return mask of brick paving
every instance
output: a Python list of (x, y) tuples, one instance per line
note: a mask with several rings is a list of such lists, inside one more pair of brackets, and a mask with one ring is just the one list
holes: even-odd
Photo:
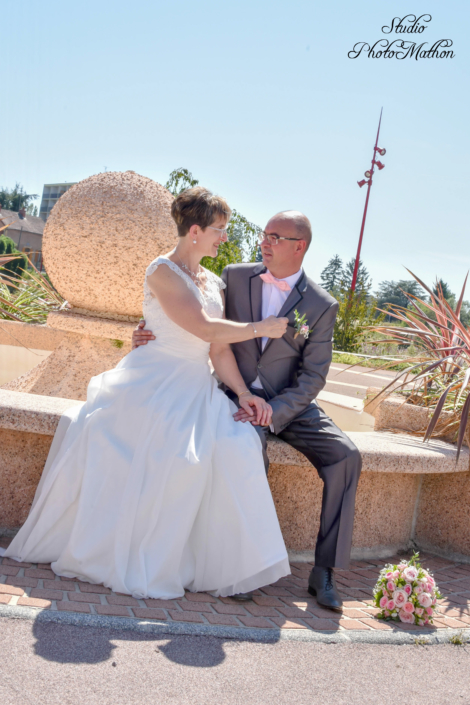
[[(8, 558), (0, 559), (0, 604), (48, 610), (131, 618), (138, 620), (246, 627), (264, 629), (289, 629), (317, 631), (384, 630), (408, 630), (411, 626), (377, 620), (374, 616), (377, 612), (372, 602), (372, 590), (380, 570), (387, 563), (399, 562), (404, 556), (396, 556), (386, 560), (352, 561), (349, 570), (336, 571), (338, 585), (344, 601), (344, 608), (341, 614), (321, 608), (306, 590), (308, 576), (313, 563), (291, 563), (292, 575), (256, 591), (252, 602), (241, 603), (228, 598), (217, 598), (204, 593), (187, 593), (184, 597), (172, 600), (136, 599), (128, 595), (118, 594), (103, 586), (57, 576), (51, 570), (50, 565), (25, 563), (21, 564)], [(444, 597), (440, 602), (439, 611), (433, 627), (411, 627), (412, 631), (430, 632), (435, 630), (470, 628), (470, 565), (460, 564), (436, 556), (421, 554), (422, 565), (432, 572)], [(0, 539), (0, 545), (7, 546), (8, 540)]]

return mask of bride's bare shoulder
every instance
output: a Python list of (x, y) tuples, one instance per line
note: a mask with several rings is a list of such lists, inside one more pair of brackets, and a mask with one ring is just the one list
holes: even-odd
[(146, 279), (148, 285), (153, 293), (185, 291), (188, 287), (181, 269), (170, 257), (171, 253), (160, 256), (148, 267)]

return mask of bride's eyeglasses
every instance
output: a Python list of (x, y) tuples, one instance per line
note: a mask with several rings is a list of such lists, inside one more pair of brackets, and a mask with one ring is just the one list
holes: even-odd
[(212, 227), (214, 226), (207, 226), (207, 228), (215, 230), (219, 232), (220, 234), (220, 238), (226, 241), (228, 237), (228, 226), (225, 226), (227, 227), (223, 229)]
[(278, 244), (279, 240), (284, 240), (297, 241), (303, 238), (293, 238), (283, 237), (276, 234), (268, 234), (263, 231), (261, 231), (258, 236), (258, 243), (261, 244), (265, 239), (269, 245), (273, 246)]

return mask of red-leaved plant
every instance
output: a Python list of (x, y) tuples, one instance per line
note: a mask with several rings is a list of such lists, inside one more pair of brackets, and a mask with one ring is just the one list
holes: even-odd
[[(410, 365), (368, 403), (383, 395), (400, 391), (406, 395), (408, 403), (429, 407), (433, 412), (424, 435), (425, 442), (432, 436), (450, 438), (457, 442), (457, 460), (465, 437), (470, 408), (470, 395), (468, 391), (470, 376), (470, 332), (460, 320), (460, 315), (468, 274), (454, 311), (444, 296), (442, 288), (438, 282), (435, 293), (409, 270), (407, 270), (429, 295), (428, 301), (403, 291), (409, 302), (408, 307), (390, 304), (386, 311), (379, 310), (399, 321), (401, 325), (385, 324), (369, 328), (388, 337), (375, 343), (393, 343), (407, 347), (413, 344), (418, 353), (400, 360)], [(450, 412), (441, 419), (442, 411)], [(388, 363), (384, 368), (395, 363)], [(433, 313), (436, 320), (430, 317)]]

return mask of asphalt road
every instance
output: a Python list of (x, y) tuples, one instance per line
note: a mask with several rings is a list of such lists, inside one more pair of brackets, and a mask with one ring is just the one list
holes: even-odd
[(17, 620), (1, 619), (0, 624), (0, 702), (4, 705), (134, 705), (164, 705), (168, 703), (182, 705), (374, 705), (378, 703), (401, 703), (405, 705), (470, 705), (470, 646), (331, 645), (283, 641), (276, 644), (226, 641), (211, 637), (176, 636), (165, 638), (140, 635), (136, 633)]
[(364, 398), (368, 387), (383, 387), (396, 377), (397, 372), (384, 370), (378, 370), (374, 368), (355, 367), (345, 372), (342, 372), (350, 366), (345, 364), (332, 362), (325, 387), (326, 391), (356, 398)]

